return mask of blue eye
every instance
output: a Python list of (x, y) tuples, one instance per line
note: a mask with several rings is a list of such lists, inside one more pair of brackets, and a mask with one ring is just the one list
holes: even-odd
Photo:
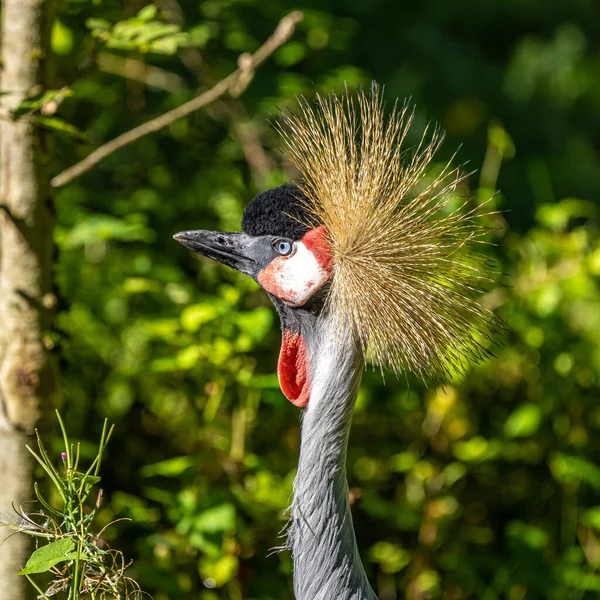
[(273, 242), (273, 247), (277, 253), (283, 256), (287, 256), (291, 254), (293, 247), (293, 243), (286, 239), (278, 239)]

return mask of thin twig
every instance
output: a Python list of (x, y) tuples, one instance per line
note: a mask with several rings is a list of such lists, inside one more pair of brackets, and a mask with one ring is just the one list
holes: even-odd
[(238, 95), (247, 86), (252, 77), (253, 71), (278, 49), (289, 40), (293, 33), (297, 24), (302, 20), (303, 14), (297, 10), (282, 18), (274, 32), (254, 54), (244, 54), (238, 62), (239, 68), (207, 91), (184, 104), (124, 133), (96, 149), (84, 159), (61, 173), (52, 179), (51, 183), (52, 187), (61, 187), (69, 183), (89, 170), (109, 155), (144, 136), (157, 131), (213, 102), (233, 89)]

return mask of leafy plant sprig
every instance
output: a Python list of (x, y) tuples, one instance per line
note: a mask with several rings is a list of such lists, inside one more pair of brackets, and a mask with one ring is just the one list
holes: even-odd
[[(33, 511), (15, 507), (16, 517), (13, 521), (0, 523), (18, 532), (34, 537), (38, 545), (18, 575), (25, 576), (37, 591), (39, 600), (47, 600), (57, 594), (64, 594), (68, 600), (104, 600), (108, 599), (127, 600), (138, 600), (149, 595), (142, 592), (136, 581), (124, 574), (129, 565), (121, 552), (110, 548), (100, 536), (108, 527), (123, 519), (112, 521), (98, 533), (93, 533), (93, 526), (102, 501), (102, 489), (98, 490), (95, 502), (90, 506), (88, 500), (93, 489), (101, 480), (99, 474), (103, 455), (114, 429), (105, 419), (96, 456), (87, 470), (80, 469), (80, 444), (75, 445), (70, 442), (58, 410), (57, 415), (64, 442), (65, 449), (61, 454), (63, 466), (60, 470), (55, 467), (36, 429), (38, 450), (27, 448), (41, 466), (56, 489), (60, 500), (60, 506), (54, 506), (43, 497), (36, 481), (34, 488), (39, 510)], [(48, 572), (53, 577), (44, 591), (31, 576)]]

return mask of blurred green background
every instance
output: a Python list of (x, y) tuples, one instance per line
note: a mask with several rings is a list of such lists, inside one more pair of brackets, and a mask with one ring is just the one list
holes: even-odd
[(241, 52), (256, 50), (290, 9), (306, 14), (291, 41), (262, 66), (241, 98), (228, 98), (118, 152), (56, 195), (57, 287), (60, 313), (53, 341), (62, 366), (63, 412), (69, 429), (91, 456), (104, 416), (117, 425), (102, 471), (106, 501), (100, 519), (132, 518), (109, 531), (110, 543), (135, 560), (132, 574), (156, 600), (291, 600), (290, 555), (270, 553), (281, 541), (299, 447), (299, 411), (283, 398), (274, 373), (280, 342), (279, 322), (265, 294), (249, 279), (186, 251), (170, 236), (185, 228), (238, 230), (243, 208), (256, 192), (290, 179), (268, 118), (294, 103), (294, 96), (379, 81), (389, 101), (410, 97), (417, 108), (416, 132), (435, 120), (448, 132), (439, 163), (461, 146), (456, 160), (475, 172), (467, 180), (474, 203), (489, 199), (502, 214), (489, 219), (493, 254), (508, 276), (483, 298), (514, 330), (493, 360), (472, 370), (465, 379), (434, 390), (369, 371), (365, 376), (351, 433), (348, 472), (358, 541), (368, 574), (381, 599), (592, 599), (600, 595), (600, 250), (598, 196), (600, 189), (600, 9), (597, 0), (374, 1), (196, 0), (63, 0), (52, 30), (56, 86), (72, 89), (50, 122), (56, 132), (55, 174), (114, 136), (188, 100), (232, 71)]

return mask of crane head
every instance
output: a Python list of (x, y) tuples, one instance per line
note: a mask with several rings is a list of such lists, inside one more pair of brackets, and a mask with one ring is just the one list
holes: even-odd
[(479, 207), (464, 198), (467, 176), (449, 163), (436, 163), (436, 154), (444, 138), (438, 129), (424, 135), (415, 145), (407, 146), (414, 113), (406, 106), (395, 105), (387, 116), (379, 88), (375, 84), (370, 93), (317, 96), (313, 104), (300, 98), (297, 112), (285, 115), (279, 126), (286, 156), (300, 174), (301, 186), (287, 184), (260, 194), (245, 208), (242, 233), (184, 232), (174, 237), (191, 249), (230, 266), (254, 278), (269, 293), (280, 314), (284, 333), (278, 370), (281, 387), (288, 398), (300, 407), (308, 401), (306, 345), (301, 332), (308, 329), (305, 314), (325, 316), (335, 324), (333, 331), (347, 331), (366, 359), (399, 373), (413, 372), (429, 383), (438, 383), (466, 373), (471, 364), (486, 359), (501, 321), (478, 300), (496, 274), (482, 248), (487, 244), (487, 230), (479, 222)]
[(282, 391), (295, 406), (304, 407), (308, 401), (306, 346), (300, 327), (301, 320), (294, 311), (305, 310), (317, 313), (322, 309), (325, 289), (332, 272), (331, 254), (326, 230), (307, 210), (305, 197), (301, 189), (293, 184), (285, 184), (257, 195), (245, 208), (242, 221), (242, 232), (229, 233), (201, 230), (180, 232), (174, 236), (177, 241), (197, 253), (218, 261), (251, 277), (269, 294), (281, 316), (283, 333), (282, 345), (278, 366), (278, 374)]

